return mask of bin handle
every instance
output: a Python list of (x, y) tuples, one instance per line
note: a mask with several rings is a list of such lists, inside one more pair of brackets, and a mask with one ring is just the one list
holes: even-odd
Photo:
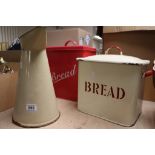
[(109, 51), (113, 48), (117, 49), (118, 51), (119, 49), (120, 55), (123, 55), (122, 49), (118, 46), (114, 45), (112, 46), (105, 51), (105, 55), (108, 54)]
[(143, 77), (148, 77), (153, 76), (153, 83), (155, 87), (155, 62), (154, 60), (154, 65), (152, 69), (153, 70), (149, 70), (147, 71), (143, 74)]
[(143, 77), (147, 77), (152, 76), (154, 71), (153, 70), (149, 70), (145, 72), (143, 76)]
[(64, 46), (66, 46), (70, 43), (71, 43), (75, 46), (77, 46), (78, 45), (76, 41), (72, 40), (68, 40), (65, 44)]

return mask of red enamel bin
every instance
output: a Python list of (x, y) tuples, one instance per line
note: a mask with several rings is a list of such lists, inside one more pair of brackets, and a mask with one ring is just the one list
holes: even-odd
[[(55, 91), (56, 97), (70, 100), (75, 101), (77, 101), (78, 85), (78, 64), (76, 60), (77, 57), (85, 57), (93, 55), (97, 54), (96, 53), (96, 49), (91, 47), (85, 46), (77, 46), (76, 42), (70, 40), (65, 43), (65, 46), (54, 47), (54, 46), (46, 48), (51, 74)], [(68, 46), (69, 42), (73, 44), (73, 46)]]

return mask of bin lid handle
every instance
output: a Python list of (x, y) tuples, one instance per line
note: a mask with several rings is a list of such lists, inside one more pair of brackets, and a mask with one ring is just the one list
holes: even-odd
[(66, 46), (70, 43), (71, 43), (75, 46), (77, 46), (78, 45), (76, 41), (72, 40), (68, 40), (65, 44), (64, 46)]
[(105, 51), (105, 54), (109, 54), (107, 53), (113, 48), (117, 49), (118, 51), (119, 49), (120, 55), (124, 55), (123, 54), (122, 50), (119, 46), (113, 45)]

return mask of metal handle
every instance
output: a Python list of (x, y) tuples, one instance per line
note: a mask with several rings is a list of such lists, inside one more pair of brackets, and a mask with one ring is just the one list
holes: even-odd
[(155, 62), (154, 60), (154, 65), (152, 70), (146, 71), (143, 75), (143, 77), (148, 77), (152, 76), (153, 84), (155, 89)]
[(6, 64), (6, 61), (2, 58), (4, 57), (0, 57), (0, 66), (2, 64)]
[(0, 67), (2, 64), (2, 70), (1, 68), (0, 73), (4, 73), (2, 74), (7, 73), (13, 73), (13, 69), (6, 65), (8, 63), (2, 58), (4, 57), (0, 57)]
[(146, 77), (153, 76), (154, 80), (155, 78), (155, 62), (154, 60), (154, 65), (152, 69), (153, 70), (149, 70), (144, 73), (143, 77)]
[(113, 48), (119, 50), (121, 56), (122, 54), (123, 56), (123, 53), (120, 47), (115, 45), (112, 46), (105, 51), (105, 55), (108, 54), (109, 50), (111, 50)]
[(149, 77), (153, 75), (153, 70), (149, 70), (145, 72), (143, 76), (144, 77)]
[(76, 41), (72, 40), (68, 40), (65, 44), (64, 46), (66, 46), (70, 43), (71, 43), (75, 46), (77, 46), (78, 45)]

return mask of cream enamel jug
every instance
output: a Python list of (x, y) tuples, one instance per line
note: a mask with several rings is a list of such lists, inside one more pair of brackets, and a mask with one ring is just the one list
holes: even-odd
[[(57, 108), (55, 94), (50, 73), (49, 66), (44, 43), (42, 40), (45, 40), (46, 34), (44, 29), (42, 28), (38, 28), (30, 32), (25, 36), (21, 39), (23, 49), (21, 56), (20, 69), (19, 73), (19, 77), (17, 89), (17, 93), (16, 102), (13, 114), (13, 122), (21, 126), (26, 127), (39, 127), (47, 125), (56, 121), (59, 117), (59, 112)], [(39, 44), (38, 46), (36, 45)]]

